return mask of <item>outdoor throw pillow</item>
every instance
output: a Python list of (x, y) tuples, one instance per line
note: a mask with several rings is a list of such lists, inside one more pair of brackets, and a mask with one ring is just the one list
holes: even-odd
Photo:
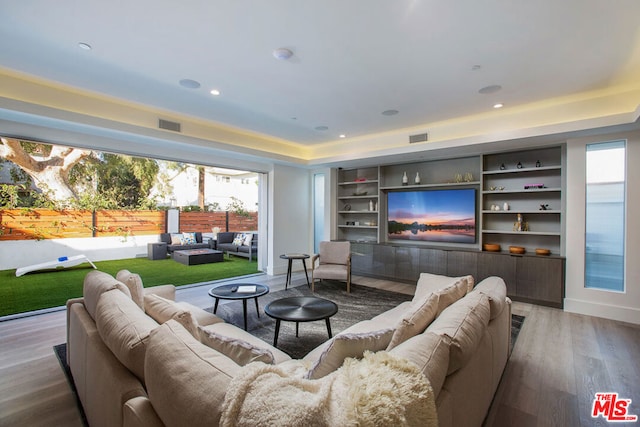
[(182, 245), (183, 237), (184, 236), (180, 233), (175, 233), (177, 234), (171, 234), (171, 245)]
[(239, 234), (235, 236), (233, 242), (231, 242), (235, 245), (240, 246), (242, 245), (244, 240), (243, 235), (244, 234)]
[(196, 244), (196, 237), (194, 232), (189, 232), (187, 233), (183, 233), (183, 244), (187, 245)]
[(244, 340), (225, 336), (198, 326), (200, 341), (207, 346), (225, 355), (234, 361), (240, 366), (244, 366), (252, 362), (258, 361), (270, 364), (274, 364), (274, 357), (271, 351), (267, 349), (255, 346)]
[(253, 233), (244, 233), (243, 236), (243, 245), (246, 246), (251, 246), (252, 241), (253, 237)]
[(377, 352), (386, 349), (394, 333), (394, 329), (390, 328), (377, 331), (358, 334), (338, 334), (332, 339), (331, 343), (319, 357), (307, 374), (307, 379), (316, 379), (321, 378), (340, 368), (346, 358), (362, 358), (365, 351)]

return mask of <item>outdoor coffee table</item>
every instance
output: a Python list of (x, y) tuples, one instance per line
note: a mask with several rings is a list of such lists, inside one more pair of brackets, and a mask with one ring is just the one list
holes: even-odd
[(247, 300), (253, 298), (254, 298), (258, 317), (260, 317), (258, 302), (258, 297), (265, 295), (269, 292), (269, 288), (265, 285), (245, 283), (238, 283), (236, 284), (222, 285), (209, 290), (208, 294), (215, 299), (213, 314), (217, 313), (218, 304), (220, 299), (229, 300), (242, 300), (243, 306), (244, 329), (247, 330)]
[(224, 260), (224, 255), (222, 251), (220, 251), (209, 249), (192, 249), (190, 250), (181, 250), (173, 252), (173, 259), (178, 262), (188, 266), (193, 265), (197, 265), (210, 263), (221, 262)]
[(296, 322), (296, 337), (298, 337), (299, 325), (300, 322), (307, 322), (325, 319), (329, 338), (332, 337), (330, 322), (330, 317), (336, 314), (338, 310), (338, 306), (332, 301), (312, 296), (302, 296), (300, 297), (290, 297), (276, 300), (268, 304), (265, 308), (265, 313), (276, 320), (274, 343), (274, 347), (276, 347), (278, 338), (281, 320)]

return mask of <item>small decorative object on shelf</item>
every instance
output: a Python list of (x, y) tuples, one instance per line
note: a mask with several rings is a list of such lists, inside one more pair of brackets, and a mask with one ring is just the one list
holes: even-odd
[(490, 186), (489, 189), (490, 191), (494, 191), (498, 188), (495, 186)]
[(523, 218), (522, 214), (518, 213), (517, 215), (517, 219), (514, 225), (513, 231), (523, 232), (524, 231), (529, 231), (529, 228), (528, 223), (523, 220)]
[(420, 179), (419, 172), (417, 172), (415, 177), (414, 182), (416, 184), (420, 184), (421, 180)]
[(523, 166), (521, 162), (518, 162), (516, 166), (518, 170), (519, 169), (522, 169), (523, 167)]
[(506, 188), (504, 186), (500, 186), (499, 188), (498, 186), (498, 190), (502, 191)]
[(465, 182), (472, 182), (473, 180), (473, 174), (469, 172), (468, 171), (465, 175)]
[(506, 168), (504, 163), (503, 162), (500, 166), (500, 170), (505, 170)]
[(549, 210), (549, 205), (547, 204), (540, 204), (540, 206), (539, 210), (546, 211), (544, 210)]
[(369, 211), (374, 211), (374, 204), (373, 200), (370, 200), (369, 203)]
[(524, 185), (524, 189), (540, 189), (545, 188), (545, 185), (540, 183), (537, 183), (533, 184), (526, 184)]
[(354, 182), (363, 182), (367, 181), (367, 178), (363, 177), (359, 177), (355, 179)]
[(537, 159), (535, 166), (537, 167), (541, 167), (541, 162), (538, 160)]
[(551, 252), (549, 249), (543, 248), (536, 248), (535, 251), (536, 255), (548, 256), (552, 253)]
[(406, 171), (403, 174), (402, 180), (402, 184), (403, 186), (408, 185), (408, 179)]
[(378, 209), (378, 204), (376, 201), (374, 204), (374, 211), (377, 211)]
[(458, 173), (457, 172), (454, 176), (454, 179), (456, 183), (461, 183), (463, 178), (462, 179), (462, 174)]
[(349, 204), (345, 204), (343, 208), (344, 211), (350, 211), (351, 209), (351, 205)]
[(516, 246), (510, 246), (509, 248), (509, 252), (515, 254), (523, 254), (525, 253), (525, 249), (524, 247)]
[(504, 202), (503, 206), (503, 210), (508, 211), (510, 208), (509, 204), (506, 202)]

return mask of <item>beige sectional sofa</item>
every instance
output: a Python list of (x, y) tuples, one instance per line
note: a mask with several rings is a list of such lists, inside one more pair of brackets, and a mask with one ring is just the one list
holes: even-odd
[(312, 351), (301, 360), (293, 360), (283, 352), (209, 313), (188, 304), (173, 302), (175, 291), (173, 285), (143, 289), (140, 277), (124, 270), (115, 277), (94, 270), (85, 277), (83, 298), (68, 301), (68, 360), (78, 393), (91, 426), (154, 426), (349, 425), (403, 425), (480, 426), (487, 412), (509, 355), (511, 309), (504, 282), (498, 277), (489, 278), (474, 287), (472, 276), (453, 278), (422, 273), (417, 285), (414, 299), (366, 321), (357, 323)]

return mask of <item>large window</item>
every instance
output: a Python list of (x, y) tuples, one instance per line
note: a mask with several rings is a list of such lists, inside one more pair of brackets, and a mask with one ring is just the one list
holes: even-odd
[(625, 231), (625, 199), (626, 153), (624, 141), (614, 141), (587, 145), (586, 158), (586, 188), (585, 287), (619, 291), (624, 291)]

